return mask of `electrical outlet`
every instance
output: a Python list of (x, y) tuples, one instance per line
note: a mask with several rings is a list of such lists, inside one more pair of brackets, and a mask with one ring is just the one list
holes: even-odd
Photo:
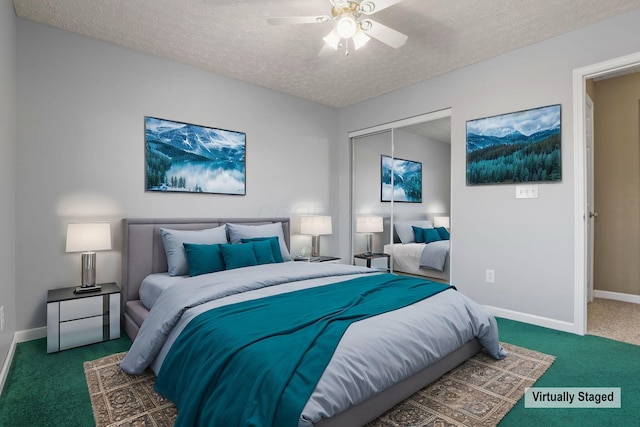
[(485, 272), (485, 281), (488, 283), (495, 283), (495, 270), (491, 269), (487, 269)]

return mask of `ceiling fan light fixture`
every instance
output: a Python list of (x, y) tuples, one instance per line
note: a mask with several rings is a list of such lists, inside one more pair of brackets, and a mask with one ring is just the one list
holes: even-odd
[(329, 33), (323, 39), (327, 45), (336, 50), (338, 49), (341, 39), (337, 32), (335, 28)]
[(357, 50), (366, 44), (371, 38), (362, 31), (358, 30), (352, 39), (354, 43), (354, 47), (356, 51)]
[(336, 26), (337, 34), (342, 38), (348, 39), (353, 37), (356, 33), (358, 29), (358, 25), (354, 17), (350, 14), (345, 14), (339, 18)]

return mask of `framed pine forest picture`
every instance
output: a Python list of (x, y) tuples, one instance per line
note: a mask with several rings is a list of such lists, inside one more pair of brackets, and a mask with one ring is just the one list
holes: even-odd
[(466, 121), (466, 179), (467, 185), (523, 183), (530, 182), (550, 182), (562, 180), (561, 165), (561, 106), (558, 104), (501, 115)]

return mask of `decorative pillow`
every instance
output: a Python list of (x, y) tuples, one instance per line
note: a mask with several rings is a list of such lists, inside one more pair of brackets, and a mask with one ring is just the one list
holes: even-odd
[(282, 263), (283, 261), (282, 255), (280, 250), (279, 239), (275, 235), (271, 237), (244, 238), (240, 239), (242, 243), (256, 242), (261, 241), (265, 241), (269, 243), (274, 261), (271, 262)]
[(448, 231), (445, 227), (438, 227), (434, 229), (438, 232), (441, 240), (450, 240), (450, 234)]
[(167, 259), (169, 276), (188, 275), (188, 266), (185, 249), (183, 243), (211, 244), (222, 243), (228, 243), (226, 235), (226, 228), (224, 225), (215, 228), (200, 230), (176, 230), (161, 228), (161, 234)]
[(394, 227), (397, 235), (401, 243), (410, 243), (415, 242), (415, 236), (413, 231), (412, 226), (423, 228), (433, 228), (431, 222), (427, 220), (403, 220), (399, 221), (394, 221)]
[[(268, 264), (276, 262), (274, 258), (272, 246), (270, 241), (266, 240), (258, 240), (247, 243), (244, 243), (252, 246), (254, 251), (255, 256), (258, 264)], [(277, 244), (277, 237), (273, 239)], [(280, 253), (278, 250), (278, 256)]]
[(423, 243), (425, 242), (424, 235), (424, 229), (420, 227), (412, 226), (414, 237), (416, 243)]
[(203, 274), (225, 270), (225, 266), (220, 247), (222, 244), (204, 244), (184, 243), (183, 245), (185, 249), (188, 266), (188, 272), (191, 277)]
[(274, 223), (259, 225), (246, 225), (230, 223), (226, 224), (229, 232), (231, 243), (240, 243), (243, 238), (248, 239), (263, 237), (270, 237), (274, 236), (278, 237), (279, 247), (283, 261), (291, 261), (292, 259), (287, 248), (281, 222)]
[(432, 228), (425, 228), (423, 229), (424, 233), (424, 239), (425, 243), (430, 243), (436, 241), (442, 240), (439, 234), (436, 229)]
[(227, 245), (221, 245), (220, 247), (224, 262), (227, 270), (250, 266), (254, 266), (258, 264), (253, 247), (253, 244), (231, 244)]

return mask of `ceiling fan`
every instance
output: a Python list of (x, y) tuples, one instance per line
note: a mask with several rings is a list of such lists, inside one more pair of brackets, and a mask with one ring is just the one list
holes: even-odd
[[(334, 28), (323, 39), (327, 45), (336, 50), (341, 46), (343, 40), (352, 40), (355, 50), (363, 46), (372, 38), (396, 49), (404, 45), (407, 40), (408, 36), (367, 17), (381, 10), (385, 9), (398, 3), (403, 0), (364, 0), (360, 1), (338, 0), (329, 0), (331, 7), (330, 15), (278, 17), (268, 18), (268, 22), (275, 25), (288, 24), (322, 23), (330, 21), (336, 21)], [(347, 42), (345, 56), (349, 54)]]

